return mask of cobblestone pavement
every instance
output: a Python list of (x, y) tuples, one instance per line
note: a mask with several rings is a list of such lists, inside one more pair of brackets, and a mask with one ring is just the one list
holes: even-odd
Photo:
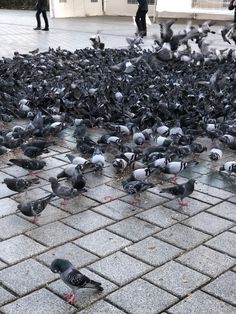
[[(1, 182), (0, 191), (0, 313), (13, 314), (63, 314), (67, 313), (94, 314), (152, 314), (156, 313), (185, 314), (197, 313), (232, 314), (236, 312), (236, 178), (228, 178), (218, 174), (217, 168), (226, 160), (235, 159), (234, 151), (225, 151), (223, 159), (214, 165), (209, 162), (207, 152), (201, 155), (198, 165), (185, 172), (178, 178), (178, 182), (184, 182), (190, 177), (196, 178), (197, 182), (194, 193), (188, 198), (188, 207), (180, 208), (169, 194), (159, 194), (162, 185), (155, 176), (151, 181), (157, 180), (158, 184), (143, 195), (141, 204), (134, 206), (131, 201), (131, 197), (126, 195), (122, 188), (119, 177), (114, 174), (111, 164), (111, 154), (106, 154), (107, 163), (101, 176), (90, 171), (85, 174), (88, 191), (69, 201), (67, 206), (62, 206), (60, 200), (55, 198), (45, 210), (37, 223), (33, 222), (15, 211), (20, 200), (38, 198), (46, 195), (51, 191), (48, 178), (59, 173), (68, 162), (64, 155), (75, 148), (75, 141), (72, 136), (73, 129), (68, 128), (61, 135), (56, 145), (50, 147), (50, 153), (42, 156), (47, 163), (46, 169), (37, 172), (41, 184), (32, 187), (27, 193), (18, 194), (9, 190)], [(56, 257), (67, 258), (85, 274), (102, 283), (104, 290), (101, 294), (91, 290), (78, 291), (75, 306), (66, 304), (63, 297), (66, 287), (58, 277), (50, 271), (49, 265)], [(26, 176), (27, 172), (18, 167), (8, 165), (8, 161), (12, 156), (19, 155), (16, 151), (0, 158), (0, 183), (5, 177)], [(99, 137), (101, 130), (90, 130), (94, 139)], [(198, 141), (205, 142), (210, 148), (210, 142), (202, 138)], [(9, 43), (3, 48), (7, 50), (13, 47)], [(164, 186), (170, 186), (164, 179)]]

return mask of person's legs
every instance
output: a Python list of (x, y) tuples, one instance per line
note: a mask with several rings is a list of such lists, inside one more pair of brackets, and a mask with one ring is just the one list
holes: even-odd
[(147, 34), (146, 18), (147, 11), (141, 11), (140, 20), (141, 18), (141, 34), (142, 36), (146, 36)]
[(139, 8), (141, 7), (139, 7), (136, 13), (135, 20), (138, 30), (138, 34), (139, 33), (142, 31), (142, 27), (141, 20), (142, 10)]
[(45, 31), (49, 30), (49, 25), (47, 15), (46, 10), (43, 10), (42, 13), (44, 20), (45, 24), (45, 28), (42, 30), (47, 30)]
[(41, 29), (41, 22), (40, 18), (41, 10), (37, 10), (36, 15), (37, 27), (33, 29), (37, 30)]

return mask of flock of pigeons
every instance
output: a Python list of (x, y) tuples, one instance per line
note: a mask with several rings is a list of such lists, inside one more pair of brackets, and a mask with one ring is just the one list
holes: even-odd
[[(16, 52), (13, 59), (7, 58), (0, 59), (0, 116), (2, 127), (0, 134), (0, 154), (7, 156), (9, 151), (19, 150), (25, 156), (9, 159), (10, 163), (29, 170), (29, 174), (44, 168), (47, 162), (39, 156), (50, 151), (49, 148), (58, 143), (62, 131), (67, 127), (73, 127), (73, 135), (76, 140), (75, 150), (77, 154), (70, 153), (66, 155), (70, 163), (55, 177), (48, 178), (53, 192), (47, 196), (38, 200), (20, 202), (17, 209), (24, 215), (32, 217), (35, 223), (40, 215), (54, 197), (62, 198), (65, 202), (86, 190), (86, 171), (94, 171), (102, 175), (108, 153), (112, 157), (111, 162), (115, 175), (120, 178), (124, 192), (134, 196), (133, 203), (140, 202), (139, 194), (156, 185), (149, 181), (154, 177), (171, 176), (170, 181), (175, 182), (176, 178), (184, 169), (194, 167), (200, 162), (198, 156), (208, 150), (209, 159), (214, 163), (222, 158), (225, 149), (236, 151), (236, 77), (235, 70), (236, 52), (233, 48), (222, 51), (212, 50), (206, 42), (207, 35), (213, 32), (209, 20), (197, 28), (193, 26), (177, 34), (171, 29), (174, 20), (161, 23), (159, 38), (155, 37), (155, 43), (152, 51), (140, 49), (141, 38), (128, 39), (129, 49), (119, 50), (105, 49), (98, 36), (90, 38), (94, 49), (77, 50), (73, 53), (60, 48), (41, 53), (34, 51), (26, 55)], [(100, 283), (91, 280), (82, 274), (66, 259), (55, 259), (51, 265), (51, 270), (60, 274), (62, 279), (73, 291), (65, 294), (68, 303), (74, 303), (76, 289), (83, 287), (103, 290)], [(174, 184), (170, 187), (160, 189), (160, 193), (169, 193), (176, 196), (181, 207), (188, 204), (183, 200), (193, 193), (195, 180), (191, 179), (183, 184)], [(12, 190), (21, 193), (40, 180), (36, 177), (30, 176), (25, 178), (5, 178), (3, 182)], [(236, 160), (226, 160), (218, 170), (231, 176), (236, 175)], [(231, 25), (222, 29), (222, 38), (227, 41), (236, 41), (235, 29)], [(90, 137), (90, 128), (102, 128), (104, 134), (96, 140)], [(17, 118), (27, 119), (25, 126), (15, 124), (11, 129), (7, 124)], [(204, 136), (211, 139), (212, 147), (208, 148), (201, 143)], [(192, 42), (200, 47), (198, 52), (191, 50)], [(70, 185), (63, 183), (63, 179), (69, 179)]]

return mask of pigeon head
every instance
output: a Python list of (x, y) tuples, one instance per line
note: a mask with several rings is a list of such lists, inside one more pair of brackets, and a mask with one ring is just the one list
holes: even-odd
[(58, 182), (56, 178), (52, 177), (50, 177), (49, 180), (49, 182), (54, 183)]
[(55, 259), (51, 264), (50, 268), (53, 273), (62, 273), (72, 266), (72, 265), (68, 260), (62, 259)]

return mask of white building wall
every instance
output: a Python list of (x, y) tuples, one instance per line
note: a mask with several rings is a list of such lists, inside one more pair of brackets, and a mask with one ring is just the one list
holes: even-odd
[[(192, 0), (177, 0), (172, 1), (162, 0), (157, 0), (157, 11), (160, 12), (164, 11), (173, 12), (189, 12), (192, 8)], [(171, 5), (170, 3), (171, 1)]]
[[(127, 0), (104, 0), (105, 8), (105, 13), (106, 15), (117, 16), (115, 15), (124, 16), (134, 16), (137, 10), (138, 6), (138, 4), (129, 4), (128, 5)], [(154, 5), (149, 5), (149, 10), (148, 15), (151, 16), (153, 15), (155, 9)]]

